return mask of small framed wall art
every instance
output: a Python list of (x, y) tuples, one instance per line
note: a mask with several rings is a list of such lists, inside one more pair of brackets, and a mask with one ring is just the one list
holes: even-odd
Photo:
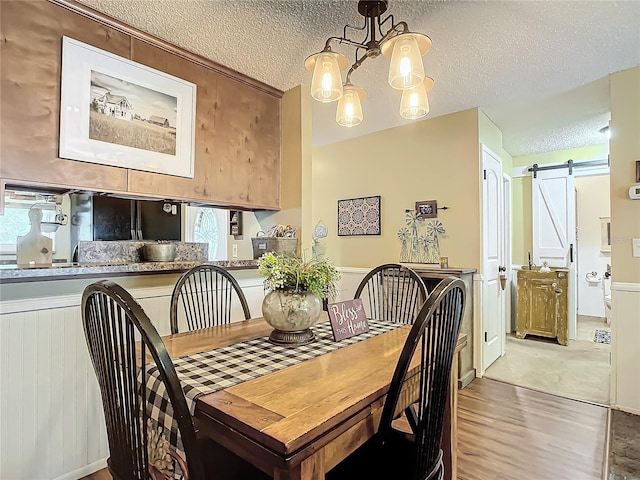
[(338, 236), (373, 235), (381, 235), (381, 196), (370, 196), (350, 199), (338, 200)]
[(430, 200), (428, 201), (420, 201), (415, 203), (415, 209), (419, 218), (437, 218), (437, 211), (438, 209), (436, 200)]

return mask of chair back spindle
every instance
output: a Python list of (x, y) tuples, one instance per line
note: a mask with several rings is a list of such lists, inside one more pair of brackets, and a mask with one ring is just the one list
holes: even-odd
[(454, 354), (460, 329), (465, 301), (465, 285), (459, 278), (450, 277), (441, 281), (430, 295), (420, 311), (408, 336), (400, 356), (383, 409), (379, 430), (379, 437), (383, 442), (392, 430), (391, 423), (395, 415), (397, 405), (409, 366), (417, 349), (420, 357), (418, 409), (415, 430), (415, 469), (413, 478), (422, 480), (440, 477), (443, 470), (440, 446)]
[(147, 375), (145, 365), (149, 358), (155, 363), (168, 394), (174, 419), (177, 423), (186, 459), (178, 458), (172, 449), (168, 452), (176, 461), (183, 472), (185, 479), (204, 479), (204, 473), (202, 461), (196, 441), (195, 431), (187, 404), (172, 362), (158, 333), (141, 307), (126, 290), (111, 281), (104, 280), (85, 287), (82, 299), (82, 313), (86, 342), (100, 388), (106, 424), (110, 455), (108, 462), (109, 471), (115, 480), (145, 480), (154, 478), (151, 472), (159, 454), (157, 434), (163, 434), (168, 441), (169, 432), (154, 430), (149, 423), (149, 412), (153, 402), (146, 387)]
[(247, 302), (241, 288), (235, 278), (226, 269), (213, 265), (205, 264), (194, 267), (184, 274), (178, 281), (173, 291), (170, 312), (171, 332), (177, 334), (180, 330), (180, 318), (183, 313), (186, 323), (187, 330), (195, 330), (230, 323), (232, 319), (233, 307), (237, 299), (241, 306), (245, 320), (251, 318), (251, 316)]
[(363, 302), (367, 317), (379, 320), (407, 324), (412, 323), (427, 297), (427, 289), (423, 281), (415, 271), (407, 267), (397, 264), (385, 264), (377, 267), (372, 270), (363, 278), (356, 291), (354, 298), (360, 298)]

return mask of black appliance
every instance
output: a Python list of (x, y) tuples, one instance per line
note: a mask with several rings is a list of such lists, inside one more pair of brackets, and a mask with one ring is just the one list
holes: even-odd
[(92, 220), (93, 240), (181, 240), (181, 204), (158, 200), (138, 200), (107, 196), (93, 196), (92, 203)]

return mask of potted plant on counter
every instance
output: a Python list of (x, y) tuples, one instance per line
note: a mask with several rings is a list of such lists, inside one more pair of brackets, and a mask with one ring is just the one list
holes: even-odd
[(325, 259), (313, 259), (306, 261), (301, 257), (271, 253), (266, 253), (258, 259), (258, 274), (265, 277), (265, 286), (269, 291), (262, 302), (262, 311), (264, 319), (274, 328), (269, 338), (272, 343), (283, 344), (308, 344), (316, 337), (310, 327), (316, 323), (322, 310), (322, 298), (333, 298), (336, 294), (337, 283), (341, 275), (332, 264)]

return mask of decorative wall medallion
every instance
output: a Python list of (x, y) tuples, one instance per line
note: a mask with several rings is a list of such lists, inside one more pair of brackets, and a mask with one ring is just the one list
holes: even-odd
[(338, 236), (369, 235), (381, 235), (381, 224), (380, 215), (381, 199), (380, 195), (367, 197), (341, 200), (338, 200)]

